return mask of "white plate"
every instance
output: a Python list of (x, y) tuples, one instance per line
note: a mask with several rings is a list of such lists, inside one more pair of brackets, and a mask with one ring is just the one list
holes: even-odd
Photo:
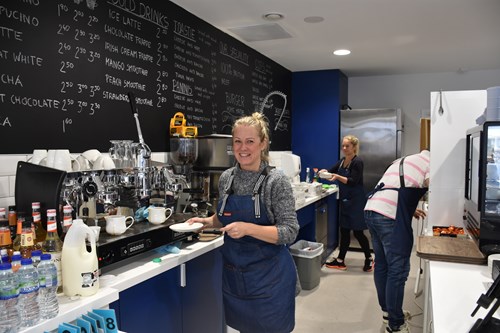
[(202, 228), (203, 226), (203, 224), (201, 223), (197, 223), (189, 224), (185, 222), (183, 223), (177, 223), (169, 226), (171, 230), (178, 232), (193, 232), (198, 230)]
[(321, 172), (320, 174), (319, 172), (319, 177), (322, 178), (327, 179), (331, 179), (332, 175), (332, 173), (326, 172)]

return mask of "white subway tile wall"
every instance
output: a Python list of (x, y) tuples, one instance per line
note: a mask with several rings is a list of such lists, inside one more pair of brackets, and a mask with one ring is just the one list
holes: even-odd
[(0, 207), (6, 208), (10, 205), (15, 205), (15, 177), (17, 166), (18, 161), (26, 161), (30, 155), (0, 155)]

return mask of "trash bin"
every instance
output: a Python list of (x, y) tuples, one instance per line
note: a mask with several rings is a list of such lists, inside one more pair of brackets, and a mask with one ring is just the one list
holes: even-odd
[(299, 278), (302, 289), (309, 290), (314, 288), (319, 285), (321, 269), (321, 261), (323, 249), (323, 244), (304, 240), (300, 240), (290, 246), (290, 251), (297, 267)]

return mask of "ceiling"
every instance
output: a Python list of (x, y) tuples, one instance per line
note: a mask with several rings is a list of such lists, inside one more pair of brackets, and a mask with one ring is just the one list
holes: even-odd
[[(465, 72), (471, 70), (500, 69), (500, 0), (171, 0), (173, 2), (292, 71), (304, 71), (328, 69), (339, 69), (349, 76), (362, 76), (446, 72)], [(229, 30), (242, 27), (259, 26), (264, 24), (278, 24), (291, 38), (272, 39), (248, 42)], [(284, 19), (272, 22), (264, 20), (263, 15), (270, 12), (284, 14)], [(349, 49), (353, 52), (347, 56), (335, 56), (331, 53), (336, 49)], [(323, 21), (316, 23), (308, 23), (303, 20), (307, 17), (323, 17)], [(269, 35), (258, 35), (266, 39)]]

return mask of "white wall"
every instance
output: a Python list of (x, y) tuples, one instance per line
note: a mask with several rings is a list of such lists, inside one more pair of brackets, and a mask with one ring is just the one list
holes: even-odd
[(403, 155), (419, 152), (420, 140), (420, 119), (422, 115), (428, 117), (430, 113), (429, 99), (431, 91), (484, 90), (493, 86), (500, 86), (500, 69), (484, 71), (469, 71), (461, 73), (452, 72), (444, 73), (432, 73), (383, 76), (355, 77), (349, 78), (349, 94), (348, 98), (349, 104), (352, 108), (401, 108), (403, 113), (405, 130), (403, 137)]
[[(405, 128), (403, 154), (417, 153), (419, 149), (419, 127), (421, 114), (429, 115), (430, 106), (429, 101), (431, 91), (448, 90), (479, 90), (494, 86), (500, 86), (500, 69), (485, 71), (472, 71), (460, 73), (415, 74), (384, 76), (356, 77), (349, 78), (349, 103), (352, 108), (366, 108), (399, 107), (403, 109)], [(6, 207), (14, 203), (15, 168), (19, 160), (26, 161), (30, 155), (0, 155), (0, 207)], [(165, 156), (157, 156), (158, 160)]]

